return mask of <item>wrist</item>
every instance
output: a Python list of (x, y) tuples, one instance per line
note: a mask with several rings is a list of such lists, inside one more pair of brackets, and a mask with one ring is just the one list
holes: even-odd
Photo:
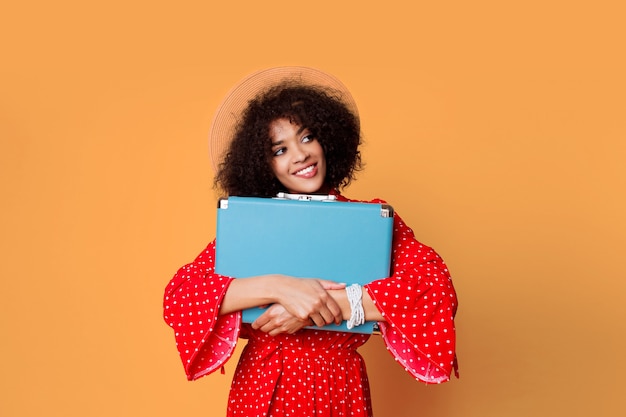
[(341, 310), (342, 320), (344, 321), (348, 321), (351, 315), (351, 310), (347, 295), (345, 288), (344, 289), (328, 290), (328, 292), (335, 301), (339, 306)]
[(273, 303), (283, 304), (284, 296), (284, 289), (286, 285), (286, 281), (289, 277), (279, 274), (271, 274), (266, 276), (267, 280), (266, 279), (267, 293), (268, 297), (271, 301)]
[(363, 291), (362, 287), (358, 284), (354, 284), (346, 287), (346, 291), (347, 297), (350, 307), (350, 316), (347, 322), (347, 328), (350, 329), (361, 325), (365, 323), (365, 312), (363, 306)]

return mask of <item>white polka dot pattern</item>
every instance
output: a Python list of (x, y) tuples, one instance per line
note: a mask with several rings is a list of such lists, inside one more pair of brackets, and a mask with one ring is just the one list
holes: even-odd
[(231, 387), (227, 416), (300, 416), (335, 417), (344, 416), (367, 417), (372, 415), (369, 385), (363, 360), (356, 349), (367, 341), (369, 335), (313, 330), (304, 330), (292, 335), (285, 334), (273, 337), (252, 328), (249, 324), (243, 324), (242, 337), (250, 339), (240, 359)]
[[(240, 332), (249, 342), (240, 359), (231, 388), (227, 416), (371, 416), (369, 387), (363, 361), (355, 349), (367, 341), (369, 335), (311, 330), (304, 330), (293, 335), (270, 336), (241, 323), (241, 313), (218, 316), (219, 306), (232, 278), (214, 274), (215, 242), (211, 242), (194, 262), (181, 268), (167, 286), (164, 299), (164, 319), (175, 332), (177, 345), (188, 379), (193, 380), (218, 370), (232, 355)], [(412, 231), (396, 213), (394, 220), (392, 276), (364, 286), (385, 319), (380, 325), (386, 347), (398, 362), (416, 379), (430, 384), (448, 381), (452, 370), (456, 372), (454, 316), (457, 308), (456, 294), (445, 263), (434, 250), (416, 241)], [(338, 195), (339, 200), (349, 201), (343, 197)]]
[(386, 321), (379, 324), (387, 348), (398, 362), (415, 378), (426, 383), (439, 383), (448, 381), (453, 369), (458, 376), (455, 351), (456, 340), (455, 335), (454, 318), (457, 308), (457, 297), (447, 267), (441, 258), (433, 249), (422, 244), (415, 240), (413, 232), (402, 220), (399, 216), (395, 215), (394, 221), (392, 277), (372, 282), (365, 287)]
[(166, 288), (164, 299), (164, 319), (175, 332), (176, 343), (189, 381), (210, 373), (221, 367), (231, 357), (237, 342), (241, 320), (241, 312), (218, 317), (219, 306), (232, 278), (219, 275), (214, 273), (215, 242), (213, 241), (192, 263), (184, 266), (179, 270)]

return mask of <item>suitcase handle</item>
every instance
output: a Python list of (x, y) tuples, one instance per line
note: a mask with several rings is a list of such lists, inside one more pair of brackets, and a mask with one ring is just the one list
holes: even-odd
[(307, 201), (321, 201), (325, 202), (328, 201), (336, 201), (336, 195), (325, 195), (303, 194), (292, 194), (283, 192), (279, 192), (275, 198), (278, 199), (290, 200)]

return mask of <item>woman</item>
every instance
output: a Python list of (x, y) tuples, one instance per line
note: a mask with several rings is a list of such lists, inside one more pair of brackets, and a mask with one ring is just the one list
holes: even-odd
[[(232, 355), (238, 336), (249, 340), (241, 356), (233, 381), (229, 398), (228, 416), (372, 416), (368, 379), (363, 361), (356, 349), (367, 341), (370, 335), (322, 330), (324, 326), (346, 320), (356, 322), (377, 321), (387, 348), (401, 365), (418, 380), (428, 383), (444, 383), (456, 368), (454, 317), (457, 306), (456, 294), (444, 262), (435, 251), (415, 240), (412, 230), (395, 214), (391, 276), (365, 285), (356, 296), (343, 285), (322, 279), (303, 279), (280, 275), (266, 275), (240, 280), (214, 273), (215, 240), (194, 261), (179, 270), (165, 290), (164, 319), (175, 331), (178, 349), (189, 379), (196, 379), (220, 368)], [(339, 193), (362, 167), (358, 146), (361, 142), (358, 114), (351, 96), (338, 80), (320, 71), (301, 67), (280, 67), (253, 74), (233, 90), (216, 115), (211, 140), (217, 168), (216, 185), (229, 195), (271, 197), (280, 191), (298, 194), (333, 194), (341, 201), (350, 201)], [(241, 324), (241, 309), (269, 304), (266, 312), (251, 324)], [(315, 325), (320, 329), (304, 327)]]

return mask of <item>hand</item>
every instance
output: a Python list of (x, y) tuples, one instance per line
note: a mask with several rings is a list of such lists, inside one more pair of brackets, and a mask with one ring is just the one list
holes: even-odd
[(330, 323), (340, 324), (343, 318), (340, 307), (336, 301), (328, 294), (327, 290), (336, 290), (345, 288), (345, 284), (331, 281), (312, 278), (298, 278), (281, 275), (279, 278), (279, 283), (276, 289), (277, 293), (276, 302), (284, 307), (286, 311), (301, 321), (305, 322), (310, 319), (318, 326), (323, 326)]
[(273, 304), (252, 323), (252, 328), (260, 330), (273, 336), (283, 333), (293, 334), (305, 327), (313, 324), (311, 319), (302, 320), (295, 317), (291, 314), (280, 304)]

